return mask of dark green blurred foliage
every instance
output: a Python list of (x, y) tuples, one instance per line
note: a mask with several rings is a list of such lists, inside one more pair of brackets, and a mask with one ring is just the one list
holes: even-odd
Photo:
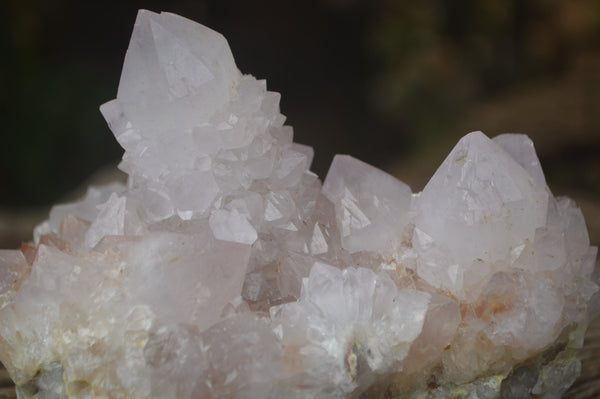
[(564, 72), (576, 53), (587, 47), (598, 49), (600, 26), (600, 1), (529, 0), (459, 0), (455, 1), (429, 0), (416, 2), (385, 0), (378, 0), (376, 22), (370, 32), (370, 53), (378, 64), (373, 79), (371, 98), (376, 109), (386, 116), (404, 122), (418, 146), (428, 145), (447, 132), (447, 127), (457, 121), (466, 108), (475, 102), (492, 98), (516, 87), (554, 78)]
[(63, 194), (95, 170), (120, 154), (118, 146), (106, 132), (106, 127), (98, 111), (99, 99), (108, 99), (115, 92), (106, 66), (98, 62), (98, 58), (90, 56), (74, 57), (87, 54), (72, 48), (78, 43), (68, 36), (74, 32), (63, 27), (66, 5), (60, 1), (47, 2), (41, 1), (10, 1), (3, 11), (7, 13), (0, 35), (0, 52), (3, 57), (0, 73), (2, 87), (0, 91), (2, 130), (2, 144), (0, 148), (0, 167), (2, 182), (2, 204), (15, 205), (45, 204)]

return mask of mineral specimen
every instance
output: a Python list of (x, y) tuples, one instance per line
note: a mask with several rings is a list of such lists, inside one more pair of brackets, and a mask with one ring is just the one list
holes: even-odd
[(79, 202), (53, 207), (48, 220), (36, 228), (33, 243), (23, 244), (21, 250), (0, 250), (0, 359), (15, 381), (19, 398), (288, 398), (396, 397), (401, 398), (558, 398), (577, 377), (580, 365), (576, 357), (590, 316), (599, 310), (594, 294), (599, 287), (591, 278), (598, 249), (590, 246), (583, 215), (572, 200), (551, 195), (531, 141), (525, 135), (502, 135), (491, 140), (479, 131), (463, 136), (421, 193), (413, 194), (408, 186), (389, 175), (350, 156), (337, 155), (323, 184), (309, 170), (313, 149), (292, 142), (292, 131), (278, 110), (279, 94), (266, 91), (266, 83), (238, 71), (225, 38), (212, 30), (173, 14), (139, 11), (116, 98), (100, 108), (125, 153), (120, 168), (129, 174), (128, 184), (94, 188)]

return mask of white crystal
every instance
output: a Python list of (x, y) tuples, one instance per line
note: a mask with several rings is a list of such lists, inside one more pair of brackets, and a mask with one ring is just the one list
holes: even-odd
[(92, 187), (88, 188), (85, 197), (81, 200), (74, 203), (57, 205), (53, 206), (50, 212), (49, 219), (35, 228), (34, 235), (35, 244), (39, 243), (39, 239), (42, 234), (46, 234), (57, 233), (64, 219), (68, 215), (72, 215), (85, 220), (94, 220), (99, 211), (98, 206), (107, 201), (113, 193), (117, 194), (122, 193), (125, 189), (122, 184), (115, 183), (102, 187)]
[[(507, 255), (525, 241), (533, 242), (537, 228), (543, 227), (546, 221), (549, 192), (545, 186), (535, 179), (504, 150), (480, 132), (474, 132), (462, 138), (433, 176), (415, 202), (416, 211), (413, 244), (419, 253), (418, 266), (418, 275), (434, 286), (444, 289), (461, 298), (467, 298), (478, 281), (489, 276), (492, 270), (499, 268), (508, 262)], [(468, 281), (470, 273), (476, 275), (475, 281)], [(441, 275), (437, 270), (448, 270)]]
[(502, 134), (493, 138), (493, 141), (499, 145), (533, 177), (537, 182), (543, 186), (546, 186), (546, 182), (541, 165), (535, 151), (534, 145), (530, 138), (522, 134)]
[[(343, 270), (317, 262), (311, 269), (310, 276), (303, 281), (302, 294), (299, 301), (271, 308), (271, 318), (276, 327), (280, 325), (283, 332), (281, 342), (285, 350), (298, 351), (299, 361), (306, 363), (305, 370), (309, 374), (318, 397), (332, 390), (342, 395), (357, 389), (360, 379), (371, 378), (370, 373), (384, 374), (401, 367), (402, 361), (407, 354), (411, 343), (421, 332), (430, 297), (428, 293), (406, 289), (399, 292), (391, 279), (385, 274), (376, 275), (372, 270), (363, 268)], [(293, 363), (288, 370), (293, 373)], [(307, 325), (306, 329), (297, 327)]]
[(343, 248), (350, 252), (363, 251), (385, 252), (395, 248), (403, 238), (404, 231), (409, 221), (408, 214), (412, 192), (408, 186), (389, 175), (363, 162), (349, 156), (337, 155), (333, 161), (323, 186), (323, 193), (335, 206), (337, 224), (341, 227), (341, 239)]
[(85, 236), (85, 243), (89, 248), (93, 248), (102, 238), (108, 235), (123, 235), (124, 231), (126, 206), (126, 197), (120, 197), (114, 193), (112, 193), (107, 202), (98, 206), (99, 212), (97, 216), (92, 223)]
[(256, 231), (248, 221), (245, 216), (240, 214), (236, 209), (229, 211), (221, 209), (212, 213), (209, 220), (210, 227), (215, 238), (222, 240), (242, 243), (251, 245), (256, 241), (257, 237)]
[(279, 94), (266, 91), (266, 82), (238, 72), (225, 38), (212, 30), (173, 14), (139, 11), (116, 98), (100, 108), (125, 153), (119, 167), (129, 174), (128, 184), (89, 189), (82, 201), (53, 207), (48, 220), (35, 229), (35, 239), (18, 250), (0, 250), (0, 359), (17, 385), (18, 398), (325, 398), (366, 397), (443, 398), (560, 397), (580, 372), (577, 356), (588, 320), (600, 313), (598, 286), (592, 277), (598, 250), (590, 244), (582, 212), (570, 199), (552, 197), (530, 138), (523, 135), (501, 135), (491, 140), (479, 131), (462, 138), (421, 193), (413, 194), (408, 186), (385, 173), (347, 155), (336, 155), (324, 184), (309, 170), (314, 150), (293, 142), (293, 132), (278, 109)]

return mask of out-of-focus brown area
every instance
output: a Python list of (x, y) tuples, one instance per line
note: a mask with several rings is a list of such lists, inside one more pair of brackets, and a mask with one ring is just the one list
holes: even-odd
[(16, 398), (16, 395), (14, 385), (7, 372), (2, 366), (0, 369), (0, 399), (11, 399)]
[[(347, 153), (389, 171), (419, 192), (458, 139), (470, 131), (481, 130), (490, 136), (506, 132), (526, 133), (533, 139), (553, 194), (570, 196), (582, 207), (593, 244), (600, 244), (600, 17), (600, 0), (472, 0), (415, 2), (387, 0), (339, 0), (284, 2), (277, 0), (242, 1), (226, 0), (123, 1), (107, 0), (98, 5), (74, 0), (9, 0), (0, 5), (5, 23), (0, 25), (0, 199), (0, 248), (15, 248), (32, 237), (32, 228), (47, 216), (50, 204), (71, 199), (92, 181), (107, 181), (114, 177), (111, 167), (89, 179), (99, 168), (116, 163), (122, 154), (98, 111), (98, 105), (115, 97), (122, 62), (138, 7), (175, 12), (213, 28), (227, 37), (240, 70), (268, 80), (268, 89), (282, 93), (281, 109), (295, 129), (295, 140), (316, 147), (313, 169), (323, 178), (334, 153)], [(592, 324), (582, 356), (584, 373), (566, 397), (589, 398), (600, 396), (600, 321)]]

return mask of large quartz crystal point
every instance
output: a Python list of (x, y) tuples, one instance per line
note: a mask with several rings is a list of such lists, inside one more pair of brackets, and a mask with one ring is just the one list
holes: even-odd
[(176, 214), (185, 219), (204, 214), (217, 196), (219, 189), (210, 167), (210, 159), (206, 155), (216, 151), (200, 136), (213, 135), (206, 122), (219, 110), (238, 95), (236, 88), (242, 77), (236, 66), (226, 40), (222, 35), (194, 22), (173, 14), (165, 13), (158, 14), (141, 9), (138, 14), (122, 72), (117, 98), (101, 107), (101, 111), (119, 142), (126, 151), (120, 167), (130, 175), (130, 184), (145, 207), (148, 220), (163, 220)]
[[(139, 201), (144, 218), (150, 222), (158, 222), (175, 217), (185, 220), (211, 218), (211, 227), (217, 238), (232, 237), (242, 243), (253, 243), (256, 239), (258, 221), (254, 211), (261, 206), (251, 194), (241, 199), (243, 191), (261, 191), (266, 183), (269, 191), (294, 190), (300, 184), (313, 156), (309, 147), (292, 144), (292, 128), (283, 126), (285, 117), (279, 113), (279, 94), (266, 91), (266, 82), (239, 73), (225, 38), (208, 28), (173, 14), (141, 10), (138, 14), (121, 76), (117, 98), (103, 105), (101, 110), (125, 153), (119, 167), (129, 175), (130, 196)], [(231, 233), (230, 227), (245, 229), (243, 233)], [(213, 208), (223, 208), (217, 214), (211, 213)], [(260, 185), (252, 185), (258, 180), (262, 181)]]
[(350, 252), (363, 251), (371, 251), (387, 255), (403, 241), (408, 238), (405, 236), (412, 193), (409, 187), (386, 173), (374, 167), (347, 155), (337, 155), (334, 159), (328, 173), (323, 186), (323, 193), (335, 206), (337, 224), (341, 234), (342, 247)]
[(157, 14), (146, 10), (139, 10), (124, 63), (117, 98), (100, 108), (118, 140), (123, 133), (129, 136), (125, 142), (129, 144), (132, 136), (139, 135), (145, 138), (154, 138), (163, 130), (178, 127), (172, 134), (180, 134), (189, 129), (204, 122), (228, 101), (234, 93), (233, 88), (241, 77), (226, 40), (222, 35), (206, 27), (174, 14), (166, 13)]
[(419, 254), (417, 271), (420, 276), (434, 286), (447, 290), (459, 298), (476, 297), (477, 287), (483, 279), (489, 276), (498, 264), (509, 262), (509, 254), (526, 240), (532, 242), (537, 228), (545, 225), (549, 192), (547, 187), (527, 171), (502, 148), (480, 132), (473, 132), (462, 138), (435, 173), (415, 202), (416, 214), (413, 244)]

